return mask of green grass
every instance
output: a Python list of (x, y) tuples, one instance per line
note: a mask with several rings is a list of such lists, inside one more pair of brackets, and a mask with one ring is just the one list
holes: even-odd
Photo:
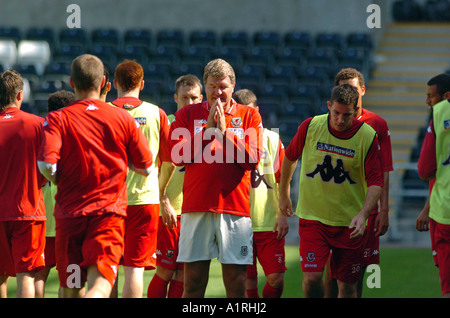
[[(380, 272), (381, 288), (370, 289), (364, 284), (363, 298), (441, 298), (438, 270), (434, 265), (430, 248), (394, 248), (386, 247), (381, 250)], [(303, 298), (302, 285), (302, 275), (299, 260), (298, 246), (286, 246), (286, 264), (285, 285), (283, 298)], [(221, 298), (225, 296), (225, 292), (222, 281), (221, 265), (216, 261), (212, 260), (209, 281), (206, 293), (206, 298)], [(46, 297), (51, 298), (57, 297), (58, 281), (56, 270), (52, 268), (46, 287)], [(16, 291), (16, 279), (11, 277), (8, 286), (8, 297), (15, 297)], [(144, 291), (145, 297), (147, 287), (155, 271), (146, 271), (144, 277)], [(261, 292), (265, 282), (265, 278), (262, 270), (259, 266), (259, 287)], [(120, 296), (123, 284), (123, 272), (122, 268), (119, 272), (119, 294)]]

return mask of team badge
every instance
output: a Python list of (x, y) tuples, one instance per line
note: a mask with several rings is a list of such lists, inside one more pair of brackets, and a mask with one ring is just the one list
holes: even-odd
[(311, 262), (315, 261), (315, 253), (313, 252), (308, 252), (307, 255), (307, 259), (310, 263)]
[(248, 247), (246, 246), (241, 246), (241, 255), (243, 256), (247, 256), (248, 254)]
[(238, 127), (242, 125), (242, 119), (240, 118), (233, 118), (231, 121), (231, 125), (235, 127)]
[(166, 254), (167, 259), (168, 258), (172, 258), (174, 255), (174, 251), (173, 249), (169, 249)]

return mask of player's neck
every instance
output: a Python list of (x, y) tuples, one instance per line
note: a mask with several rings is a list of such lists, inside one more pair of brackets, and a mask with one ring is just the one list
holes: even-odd
[(81, 91), (75, 90), (75, 95), (77, 100), (88, 99), (100, 99), (100, 96), (99, 91), (89, 90), (91, 91)]
[(134, 97), (139, 99), (139, 97), (140, 89), (138, 88), (134, 90), (126, 91), (124, 91), (118, 88), (117, 91), (117, 96), (118, 98), (125, 97)]

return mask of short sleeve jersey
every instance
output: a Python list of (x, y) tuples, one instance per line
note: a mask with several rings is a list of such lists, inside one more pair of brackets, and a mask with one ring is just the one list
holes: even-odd
[(39, 117), (25, 112), (15, 107), (11, 107), (4, 111), (0, 111), (0, 200), (1, 204), (0, 211), (0, 221), (23, 220), (46, 220), (45, 209), (41, 187), (44, 180), (37, 167), (37, 156), (41, 142), (44, 118)]
[(127, 194), (126, 179), (129, 159), (136, 168), (145, 169), (150, 167), (152, 163), (152, 156), (146, 139), (135, 120), (124, 110), (95, 99), (87, 99), (77, 101), (67, 107), (48, 113), (44, 127), (44, 137), (38, 160), (50, 163), (57, 163), (57, 189), (54, 218), (61, 218), (108, 213), (115, 213), (121, 215), (126, 215), (127, 201)]
[(167, 140), (169, 129), (169, 122), (166, 114), (162, 109), (155, 105), (147, 102), (142, 101), (134, 97), (122, 97), (113, 101), (112, 105), (123, 108), (128, 111), (131, 116), (136, 120), (148, 141), (149, 147), (153, 156), (153, 163), (151, 173), (148, 177), (140, 175), (134, 171), (130, 171), (127, 177), (128, 199), (128, 205), (159, 204), (159, 194), (158, 175), (159, 161), (171, 161), (167, 151)]
[(180, 166), (185, 166), (185, 174), (183, 188), (183, 196), (182, 213), (193, 212), (204, 212), (225, 213), (250, 217), (250, 173), (258, 166), (262, 153), (262, 128), (261, 116), (256, 110), (233, 101), (229, 111), (225, 113), (226, 123), (227, 128), (222, 140), (211, 133), (214, 129), (205, 129), (210, 108), (209, 101), (201, 103), (185, 106), (175, 114), (175, 119), (170, 126), (169, 140), (168, 142), (170, 155), (174, 164)]

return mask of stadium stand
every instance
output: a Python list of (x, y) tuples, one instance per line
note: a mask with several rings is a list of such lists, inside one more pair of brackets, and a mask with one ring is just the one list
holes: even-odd
[[(168, 108), (172, 109), (173, 82), (180, 74), (193, 73), (201, 78), (204, 65), (212, 58), (221, 57), (230, 62), (235, 69), (238, 80), (238, 88), (250, 88), (258, 94), (263, 114), (269, 126), (278, 128), (281, 118), (300, 121), (309, 116), (322, 112), (333, 77), (338, 68), (350, 65), (360, 68), (365, 74), (369, 74), (374, 44), (369, 34), (362, 33), (352, 34), (325, 33), (313, 34), (303, 31), (291, 31), (283, 33), (275, 31), (259, 31), (252, 33), (241, 31), (226, 31), (219, 33), (209, 30), (195, 30), (188, 32), (176, 29), (170, 30), (131, 29), (121, 32), (115, 29), (96, 29), (89, 31), (82, 29), (64, 29), (60, 31), (47, 28), (32, 28), (23, 32), (19, 29), (3, 27), (0, 31), (0, 63), (4, 69), (13, 66), (17, 68), (30, 83), (30, 97), (27, 103), (31, 112), (40, 113), (46, 109), (41, 105), (42, 97), (53, 89), (68, 88), (70, 62), (81, 53), (91, 53), (99, 56), (112, 72), (118, 62), (126, 58), (135, 59), (144, 66), (146, 85), (142, 95), (165, 108), (165, 103), (170, 103)], [(281, 129), (283, 141), (288, 144), (293, 134), (286, 129)], [(29, 47), (26, 58), (23, 48), (25, 44)], [(30, 52), (36, 53), (31, 57)]]

